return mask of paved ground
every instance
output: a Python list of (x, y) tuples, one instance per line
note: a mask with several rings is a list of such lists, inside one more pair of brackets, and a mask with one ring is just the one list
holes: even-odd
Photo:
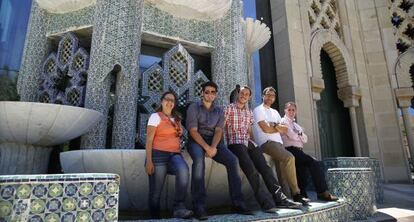
[(393, 221), (410, 222), (414, 222), (414, 184), (384, 184), (384, 203), (377, 205), (377, 212), (374, 217), (365, 221), (380, 221), (389, 222)]

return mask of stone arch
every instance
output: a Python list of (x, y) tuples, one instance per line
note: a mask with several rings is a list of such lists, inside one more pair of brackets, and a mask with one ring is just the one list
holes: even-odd
[(319, 30), (314, 32), (311, 38), (310, 51), (310, 57), (312, 72), (311, 76), (312, 84), (312, 90), (318, 94), (324, 89), (324, 86), (322, 78), (322, 70), (321, 66), (320, 53), (322, 49), (326, 51), (331, 59), (334, 65), (335, 72), (338, 90), (338, 96), (344, 103), (344, 107), (358, 106), (358, 100), (360, 99), (361, 95), (354, 65), (351, 56), (343, 42), (335, 32), (328, 30)]
[(410, 74), (410, 69), (414, 64), (414, 47), (411, 47), (403, 53), (399, 55), (399, 56), (396, 61), (394, 69), (395, 71), (395, 75), (397, 83), (397, 88), (409, 88), (413, 86), (414, 84), (414, 78), (413, 80)]

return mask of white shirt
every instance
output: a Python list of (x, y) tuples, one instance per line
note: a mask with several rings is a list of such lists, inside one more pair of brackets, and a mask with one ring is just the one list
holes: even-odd
[(259, 146), (260, 146), (266, 142), (269, 141), (279, 142), (279, 143), (283, 144), (283, 142), (280, 133), (265, 133), (258, 124), (258, 122), (263, 121), (267, 123), (281, 123), (281, 117), (277, 110), (276, 110), (272, 108), (267, 108), (262, 104), (260, 105), (254, 109), (253, 114), (254, 121), (253, 126), (253, 131), (255, 139), (255, 140)]
[[(148, 121), (148, 124), (146, 125), (157, 127), (160, 123), (161, 119), (158, 113), (152, 113)], [(169, 118), (173, 121), (174, 121), (174, 118), (172, 117)]]

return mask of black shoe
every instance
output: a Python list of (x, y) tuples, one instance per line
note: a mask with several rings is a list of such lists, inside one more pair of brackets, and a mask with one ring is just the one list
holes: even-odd
[(319, 194), (318, 193), (317, 197), (319, 200), (326, 201), (337, 201), (338, 199), (339, 198), (331, 194), (327, 191), (324, 192)]
[(238, 206), (233, 206), (232, 209), (233, 212), (238, 214), (247, 215), (254, 215), (254, 214), (251, 210), (247, 209), (247, 207), (243, 205), (236, 205)]
[(206, 220), (208, 219), (208, 215), (205, 209), (198, 209), (194, 211), (194, 217), (198, 219), (199, 220)]
[(183, 208), (185, 209), (179, 209), (174, 211), (173, 215), (175, 218), (188, 219), (192, 217), (193, 216), (193, 212), (190, 210)]
[(303, 204), (295, 202), (290, 200), (286, 198), (281, 201), (275, 203), (276, 205), (276, 207), (281, 208), (298, 209), (299, 209), (303, 206), (301, 205)]
[(304, 197), (300, 194), (297, 194), (293, 196), (293, 200), (296, 202), (302, 203), (302, 205), (309, 205), (310, 199)]

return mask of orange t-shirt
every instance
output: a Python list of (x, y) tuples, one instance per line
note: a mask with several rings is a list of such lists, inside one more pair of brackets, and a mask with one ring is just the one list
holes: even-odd
[[(172, 120), (168, 118), (165, 114), (158, 112), (151, 115), (158, 115), (160, 119), (158, 125), (156, 125), (156, 129), (153, 141), (152, 148), (157, 150), (169, 152), (179, 153), (180, 151), (180, 136), (178, 135), (176, 127), (180, 127), (181, 129), (181, 123)], [(151, 125), (153, 124), (148, 124)]]

